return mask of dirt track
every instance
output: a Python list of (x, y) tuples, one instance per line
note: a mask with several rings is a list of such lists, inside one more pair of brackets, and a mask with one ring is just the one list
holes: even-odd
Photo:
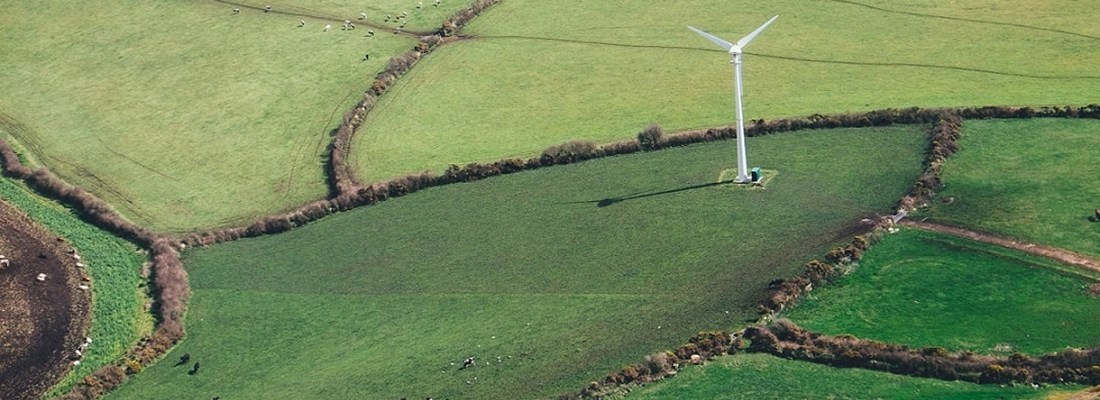
[(901, 220), (902, 225), (964, 237), (974, 240), (1014, 249), (1049, 258), (1071, 265), (1090, 270), (1100, 272), (1100, 260), (1089, 257), (1059, 248), (1037, 245), (1032, 243), (1022, 242), (998, 236), (935, 223)]
[[(76, 268), (76, 262), (67, 252), (67, 244), (55, 238), (5, 201), (0, 200), (0, 252), (10, 260), (10, 266), (0, 269), (0, 399), (37, 399), (71, 368), (71, 358), (85, 336), (88, 324), (90, 292), (77, 289), (84, 274)], [(47, 275), (45, 282), (35, 279), (41, 272)]]

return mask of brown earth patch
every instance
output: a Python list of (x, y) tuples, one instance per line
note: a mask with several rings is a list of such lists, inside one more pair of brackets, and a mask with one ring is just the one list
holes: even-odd
[[(76, 266), (77, 261), (68, 252), (70, 248), (63, 240), (49, 233), (7, 202), (0, 200), (0, 253), (10, 261), (6, 267), (0, 266), (0, 399), (34, 399), (40, 397), (69, 371), (75, 358), (75, 352), (83, 342), (88, 328), (90, 303), (90, 291), (77, 289), (88, 275)], [(38, 275), (45, 273), (47, 278), (43, 281), (37, 280)]]

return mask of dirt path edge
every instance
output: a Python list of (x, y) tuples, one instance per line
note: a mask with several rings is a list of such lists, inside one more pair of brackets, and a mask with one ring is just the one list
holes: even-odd
[(1016, 250), (1052, 259), (1068, 265), (1089, 270), (1095, 272), (1100, 272), (1100, 260), (1064, 249), (1016, 240), (992, 234), (975, 231), (934, 222), (903, 220), (899, 223), (905, 226), (957, 236)]

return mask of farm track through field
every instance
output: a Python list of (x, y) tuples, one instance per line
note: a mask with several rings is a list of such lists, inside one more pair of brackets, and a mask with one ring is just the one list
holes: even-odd
[[(316, 11), (299, 7), (287, 6), (273, 7), (271, 11), (266, 11), (263, 7), (223, 0), (213, 0), (218, 3), (274, 14), (287, 15), (313, 19), (337, 22), (342, 22), (346, 20), (351, 20), (351, 17), (342, 17), (331, 15), (325, 15)], [(393, 27), (370, 22), (361, 22), (362, 25), (382, 30), (394, 32), (401, 35), (415, 38), (434, 34), (434, 32), (429, 32), (405, 30), (394, 30)], [(283, 7), (293, 11), (282, 11)]]
[(158, 175), (169, 180), (178, 182), (178, 180), (171, 176), (152, 167), (140, 162), (135, 159), (115, 150), (105, 142), (98, 136), (94, 138), (109, 152), (115, 155), (131, 162), (141, 167), (146, 170)]
[[(1017, 73), (978, 68), (945, 65), (914, 63), (882, 62), (834, 60), (787, 56), (752, 52), (747, 51), (743, 53), (757, 57), (798, 62), (875, 67), (912, 68), (946, 70), (1035, 79), (1061, 80), (1100, 79), (1100, 75), (1095, 76), (1083, 75), (1079, 76), (1065, 75), (1041, 75)], [(645, 45), (557, 38), (507, 35), (470, 35), (460, 37), (461, 40), (504, 39), (544, 41), (579, 44), (633, 48), (682, 50), (706, 52), (725, 53), (724, 51), (697, 47), (675, 46)]]
[(1068, 31), (1022, 24), (1003, 22), (954, 17), (940, 15), (888, 9), (849, 0), (830, 0), (834, 2), (853, 5), (883, 12), (912, 16), (974, 23), (1004, 26), (1068, 35), (1096, 40), (1100, 40), (1100, 37)]
[[(91, 180), (94, 187), (111, 194), (122, 201), (122, 205), (129, 212), (148, 221), (154, 221), (151, 215), (138, 208), (131, 198), (109, 182), (95, 174), (82, 165), (52, 156), (43, 151), (40, 139), (42, 135), (32, 128), (0, 110), (0, 129), (9, 134), (22, 146), (44, 167), (52, 170), (51, 165), (63, 165), (71, 169), (77, 174)], [(97, 137), (96, 139), (103, 143), (109, 152), (117, 155), (159, 175), (175, 180), (171, 177), (115, 151), (105, 144)]]
[(907, 226), (966, 238), (1003, 247), (1022, 251), (1031, 254), (1049, 258), (1070, 265), (1090, 270), (1096, 272), (1100, 272), (1100, 260), (1083, 255), (1064, 249), (1019, 241), (995, 235), (931, 222), (903, 220), (901, 224)]

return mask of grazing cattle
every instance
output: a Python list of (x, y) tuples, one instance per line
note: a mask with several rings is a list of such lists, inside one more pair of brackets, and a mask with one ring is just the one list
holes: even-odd
[(188, 373), (190, 375), (194, 375), (198, 372), (200, 367), (200, 363), (198, 362), (196, 362)]
[(1100, 209), (1096, 209), (1094, 213), (1094, 217), (1097, 217), (1095, 218), (1100, 219)]
[(190, 361), (191, 357), (192, 356), (188, 353), (184, 353), (186, 354), (182, 355), (176, 365), (177, 366), (186, 364)]
[(475, 364), (475, 358), (476, 357), (472, 356), (465, 359), (461, 368), (462, 369), (467, 369), (473, 367)]

